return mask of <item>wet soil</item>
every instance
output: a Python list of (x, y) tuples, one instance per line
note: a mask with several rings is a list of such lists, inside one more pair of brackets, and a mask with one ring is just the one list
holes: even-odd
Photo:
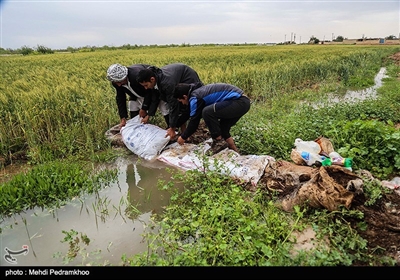
[(397, 262), (397, 266), (400, 266), (400, 195), (393, 192), (388, 194), (384, 194), (373, 206), (364, 206), (365, 196), (356, 196), (352, 204), (352, 209), (360, 210), (364, 215), (364, 221), (367, 225), (366, 230), (361, 230), (358, 226), (359, 220), (349, 220), (352, 226), (359, 234), (363, 238), (368, 241), (368, 247), (370, 252), (375, 254), (380, 251), (384, 255), (394, 258)]

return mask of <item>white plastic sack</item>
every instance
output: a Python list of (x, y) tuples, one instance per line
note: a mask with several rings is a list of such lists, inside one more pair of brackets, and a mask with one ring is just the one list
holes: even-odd
[(144, 124), (140, 122), (140, 117), (136, 116), (135, 118), (128, 120), (125, 126), (121, 128), (122, 141), (126, 146), (131, 151), (135, 154), (144, 159), (150, 161), (156, 158), (157, 154), (158, 156), (164, 147), (169, 143), (170, 137), (165, 137), (167, 131), (155, 125), (149, 124)]
[[(179, 168), (186, 170), (199, 170), (204, 171), (206, 167), (211, 171), (217, 170), (222, 174), (230, 176), (241, 181), (249, 182), (254, 186), (256, 185), (263, 174), (269, 161), (276, 161), (273, 157), (266, 155), (241, 155), (227, 148), (212, 156), (203, 156), (205, 152), (209, 149), (213, 139), (209, 139), (198, 145), (185, 143), (183, 146), (176, 143), (171, 144), (166, 147), (157, 158), (159, 160)], [(203, 161), (204, 158), (206, 162)]]

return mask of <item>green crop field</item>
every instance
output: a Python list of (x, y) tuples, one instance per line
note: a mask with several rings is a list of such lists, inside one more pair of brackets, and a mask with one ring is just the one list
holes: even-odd
[(384, 58), (399, 50), (399, 46), (256, 46), (219, 46), (159, 48), (142, 48), (131, 50), (120, 50), (77, 53), (60, 53), (41, 55), (0, 57), (2, 68), (0, 95), (0, 158), (3, 164), (9, 163), (13, 156), (26, 155), (33, 164), (80, 153), (93, 152), (106, 148), (108, 144), (104, 138), (104, 131), (119, 121), (116, 109), (114, 91), (105, 77), (106, 69), (113, 63), (129, 64), (144, 63), (159, 66), (177, 62), (185, 63), (196, 69), (204, 83), (223, 82), (234, 84), (244, 89), (247, 95), (254, 101), (270, 106), (274, 97), (284, 96), (289, 100), (294, 92), (312, 88), (327, 91), (334, 91), (346, 86), (359, 87), (368, 86), (368, 81), (379, 69)]
[[(353, 159), (353, 171), (368, 170), (377, 180), (389, 179), (400, 175), (400, 84), (399, 80), (400, 66), (389, 57), (400, 52), (399, 45), (318, 45), (274, 46), (240, 45), (241, 46), (149, 47), (126, 50), (106, 50), (86, 52), (0, 57), (2, 68), (0, 88), (0, 169), (20, 159), (33, 168), (26, 173), (9, 177), (0, 184), (0, 214), (3, 218), (34, 207), (60, 207), (66, 200), (81, 196), (81, 192), (95, 192), (116, 177), (115, 170), (99, 172), (94, 163), (115, 159), (118, 155), (104, 135), (107, 130), (119, 122), (114, 90), (106, 78), (106, 71), (113, 62), (127, 65), (142, 63), (158, 66), (179, 62), (187, 64), (196, 70), (204, 83), (225, 82), (241, 87), (252, 100), (250, 111), (232, 128), (232, 134), (241, 154), (269, 155), (277, 159), (289, 160), (295, 138), (311, 140), (323, 135), (331, 140), (337, 153)], [(364, 179), (364, 210), (343, 208), (330, 212), (325, 210), (296, 206), (293, 213), (285, 213), (275, 206), (276, 196), (262, 185), (258, 186), (256, 192), (243, 191), (243, 186), (217, 173), (194, 171), (170, 177), (185, 183), (185, 192), (176, 194), (172, 181), (160, 183), (160, 187), (172, 193), (171, 201), (158, 225), (161, 231), (147, 236), (149, 251), (140, 256), (120, 256), (125, 265), (142, 266), (310, 266), (395, 265), (391, 240), (384, 244), (385, 248), (370, 245), (361, 235), (369, 225), (363, 215), (389, 192), (375, 180)], [(360, 90), (374, 86), (374, 77), (383, 67), (386, 71), (383, 86), (377, 90), (377, 97), (351, 103), (341, 102), (327, 104), (330, 98), (344, 96), (348, 90)], [(292, 232), (311, 228), (316, 232), (315, 243), (319, 244), (315, 249), (292, 256), (293, 243)], [(165, 123), (159, 114), (151, 120), (156, 126)], [(394, 234), (391, 238), (396, 245), (398, 235)], [(371, 240), (376, 242), (376, 234), (373, 230)], [(387, 237), (389, 231), (379, 232)], [(194, 237), (193, 243), (184, 242)]]

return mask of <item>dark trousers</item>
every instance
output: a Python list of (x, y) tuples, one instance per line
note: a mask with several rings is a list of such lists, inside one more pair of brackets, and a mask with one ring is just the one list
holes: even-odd
[(212, 104), (205, 107), (202, 112), (202, 116), (208, 128), (213, 139), (219, 136), (222, 136), (222, 138), (227, 139), (231, 137), (230, 132), (231, 127), (235, 125), (240, 118), (249, 111), (250, 107), (250, 101), (248, 97), (244, 96), (238, 99), (223, 101)]

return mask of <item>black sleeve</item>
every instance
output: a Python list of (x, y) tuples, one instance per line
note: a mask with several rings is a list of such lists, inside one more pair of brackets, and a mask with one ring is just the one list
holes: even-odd
[(178, 127), (177, 126), (180, 110), (179, 101), (173, 96), (174, 90), (174, 85), (172, 86), (168, 86), (165, 90), (166, 101), (167, 101), (169, 109), (169, 119), (170, 127), (174, 128)]
[(115, 86), (116, 92), (116, 103), (118, 108), (118, 112), (120, 117), (120, 119), (125, 118), (127, 119), (128, 118), (127, 107), (126, 98), (126, 94), (123, 90), (116, 87)]
[[(198, 100), (197, 98), (197, 109), (194, 116), (190, 117), (189, 122), (186, 129), (181, 135), (181, 137), (185, 140), (193, 134), (197, 129), (199, 125), (200, 121), (202, 117), (202, 111), (205, 106), (205, 102), (203, 99), (199, 98)], [(190, 106), (189, 109), (190, 111)]]
[[(147, 93), (144, 100), (145, 100), (143, 105), (147, 102), (146, 107), (147, 105), (146, 110), (149, 116), (154, 116), (156, 113), (160, 100), (160, 94), (158, 90), (154, 89), (152, 89)], [(143, 106), (142, 107), (143, 110)]]

